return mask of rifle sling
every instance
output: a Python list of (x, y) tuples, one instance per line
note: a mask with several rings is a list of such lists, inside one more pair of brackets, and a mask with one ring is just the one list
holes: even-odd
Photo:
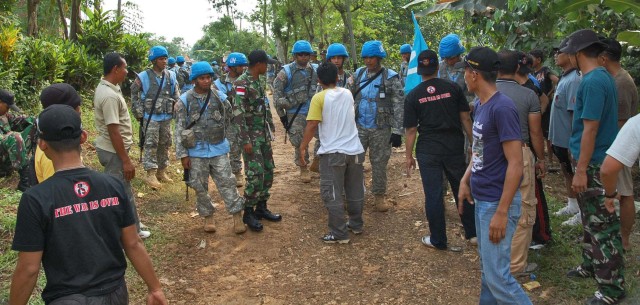
[[(162, 74), (161, 81), (153, 101), (149, 116), (149, 118), (147, 121), (144, 129), (143, 138), (140, 144), (140, 147), (143, 148), (146, 141), (146, 135), (151, 118), (154, 112), (157, 100), (162, 89), (165, 78), (165, 72), (163, 69)], [(144, 117), (143, 115), (143, 119), (144, 121)]]

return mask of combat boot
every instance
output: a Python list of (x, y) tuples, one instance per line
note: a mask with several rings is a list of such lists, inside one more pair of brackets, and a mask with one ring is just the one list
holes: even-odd
[(208, 216), (204, 217), (204, 231), (209, 233), (213, 233), (216, 231), (215, 222), (212, 214)]
[(303, 183), (310, 183), (311, 181), (311, 179), (309, 171), (307, 167), (306, 166), (304, 167), (300, 167), (300, 178)]
[(319, 173), (319, 158), (317, 155), (313, 160), (309, 168), (310, 171), (312, 172)]
[(232, 215), (233, 219), (234, 227), (234, 232), (237, 234), (241, 234), (245, 232), (246, 231), (246, 227), (244, 223), (243, 224), (242, 213), (241, 211), (238, 212)]
[(30, 176), (32, 171), (32, 167), (30, 166), (25, 166), (24, 168), (19, 171), (19, 181), (17, 186), (17, 190), (24, 192), (25, 191), (30, 187), (32, 186), (31, 180), (32, 180)]
[(385, 199), (385, 195), (383, 194), (376, 194), (374, 198), (374, 200), (375, 210), (379, 212), (384, 212), (388, 211), (390, 207), (389, 206)]
[(166, 172), (166, 168), (162, 168), (164, 169), (158, 169), (156, 175), (157, 178), (159, 182), (169, 183), (173, 183), (173, 180), (168, 176)]
[(244, 178), (241, 172), (240, 172), (233, 174), (235, 175), (236, 185), (238, 187), (240, 187), (244, 185)]
[(266, 201), (260, 201), (257, 205), (255, 210), (255, 214), (257, 219), (263, 219), (274, 222), (277, 222), (282, 220), (282, 216), (279, 214), (274, 214), (267, 208), (267, 204)]
[(153, 189), (155, 190), (160, 188), (161, 186), (160, 182), (157, 179), (157, 169), (150, 169), (148, 170), (147, 171), (147, 175), (145, 179), (144, 178), (145, 183)]
[(244, 211), (243, 219), (243, 223), (247, 225), (252, 231), (258, 232), (263, 230), (263, 226), (259, 221), (255, 215), (253, 207), (246, 207)]

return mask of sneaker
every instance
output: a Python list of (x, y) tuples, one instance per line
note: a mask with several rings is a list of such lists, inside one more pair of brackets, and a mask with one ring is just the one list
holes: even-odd
[(560, 225), (565, 226), (577, 226), (582, 224), (581, 215), (581, 213), (578, 213), (574, 215), (574, 216), (567, 220), (561, 223), (563, 224)]
[(446, 250), (446, 248), (442, 249), (437, 247), (431, 243), (430, 237), (428, 234), (427, 236), (423, 236), (421, 239), (422, 244), (426, 245), (425, 246), (439, 250)]
[(138, 232), (138, 236), (139, 235), (141, 239), (145, 239), (149, 237), (151, 235), (150, 231), (142, 230)]
[(585, 304), (588, 305), (610, 305), (619, 304), (625, 297), (624, 293), (618, 297), (612, 297), (604, 296), (600, 291), (596, 291), (593, 297), (587, 300)]
[(577, 214), (580, 211), (576, 209), (571, 209), (568, 205), (563, 208), (555, 212), (554, 215), (559, 216), (568, 216)]
[(593, 277), (593, 276), (592, 272), (588, 271), (581, 267), (583, 266), (579, 266), (574, 269), (569, 271), (566, 275), (567, 277), (578, 278), (589, 278)]
[(529, 249), (534, 250), (539, 250), (545, 247), (545, 244), (539, 243), (534, 242), (536, 241), (532, 241), (529, 247)]
[(357, 235), (362, 234), (363, 230), (361, 229), (358, 230), (353, 228), (354, 227), (351, 227), (349, 222), (347, 222), (346, 225), (348, 230), (350, 230), (353, 234)]
[(345, 244), (349, 243), (350, 240), (348, 239), (337, 239), (332, 233), (328, 233), (321, 238), (323, 242), (332, 244), (334, 243)]
[(478, 244), (477, 239), (477, 237), (473, 237), (469, 239), (468, 238), (467, 242), (472, 245), (475, 246), (479, 245)]

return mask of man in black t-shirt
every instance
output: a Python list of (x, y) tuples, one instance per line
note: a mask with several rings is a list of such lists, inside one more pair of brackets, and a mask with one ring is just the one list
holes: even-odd
[[(449, 182), (454, 195), (458, 194), (459, 185), (466, 169), (464, 154), (465, 132), (471, 144), (471, 120), (469, 114), (469, 107), (462, 90), (456, 83), (448, 80), (437, 78), (438, 64), (437, 54), (431, 50), (427, 50), (420, 53), (418, 57), (418, 72), (422, 77), (422, 82), (413, 89), (405, 98), (404, 123), (406, 130), (406, 165), (408, 174), (416, 165), (413, 155), (413, 150), (417, 132), (420, 134), (415, 149), (425, 194), (425, 209), (431, 235), (422, 237), (422, 243), (427, 246), (442, 250), (447, 249), (447, 242), (445, 218), (445, 211), (443, 201), (443, 170)], [(464, 201), (464, 213), (460, 216), (465, 232), (465, 239), (475, 242), (476, 236), (474, 213), (474, 209), (469, 202)], [(458, 197), (453, 196), (457, 203)]]
[(12, 249), (19, 252), (17, 265), (12, 280), (9, 301), (12, 305), (27, 304), (36, 282), (41, 262), (44, 269), (47, 282), (42, 294), (45, 303), (54, 305), (81, 304), (128, 304), (128, 295), (124, 276), (127, 265), (124, 255), (125, 253), (148, 287), (147, 304), (167, 304), (149, 257), (137, 233), (134, 217), (122, 182), (117, 178), (85, 168), (80, 157), (80, 145), (86, 141), (87, 133), (81, 129), (80, 115), (68, 105), (51, 105), (41, 113), (38, 120), (39, 147), (52, 162), (56, 172), (53, 176), (23, 193), (18, 209), (16, 228)]

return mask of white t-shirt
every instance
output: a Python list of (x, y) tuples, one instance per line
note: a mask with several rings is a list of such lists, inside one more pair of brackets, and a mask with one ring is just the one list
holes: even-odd
[(315, 120), (320, 121), (319, 128), (319, 134), (321, 145), (318, 151), (318, 155), (333, 153), (340, 153), (350, 155), (356, 155), (364, 153), (364, 149), (359, 139), (358, 132), (355, 121), (354, 101), (351, 92), (344, 88), (337, 87), (332, 89), (326, 89), (318, 93), (313, 96), (307, 118), (308, 121)]
[(606, 153), (628, 167), (631, 167), (638, 158), (640, 154), (640, 115), (636, 115), (628, 120), (619, 132), (616, 138)]

